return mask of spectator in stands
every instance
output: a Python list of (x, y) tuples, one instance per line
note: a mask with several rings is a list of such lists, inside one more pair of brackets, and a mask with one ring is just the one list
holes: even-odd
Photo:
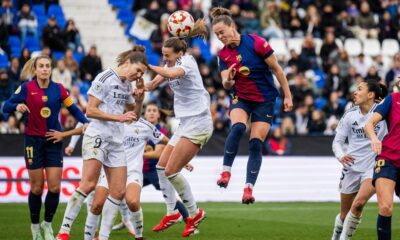
[(322, 135), (326, 129), (325, 116), (324, 112), (323, 112), (319, 110), (314, 110), (311, 115), (311, 119), (309, 120), (307, 124), (308, 134), (313, 135)]
[(21, 10), (18, 15), (18, 27), (20, 31), (21, 35), (21, 47), (23, 47), (25, 42), (26, 36), (29, 34), (33, 35), (34, 38), (38, 38), (37, 28), (38, 24), (36, 16), (31, 10), (30, 5), (25, 3), (24, 5), (23, 3)]
[[(169, 38), (170, 36), (168, 29), (168, 20), (169, 14), (163, 14), (161, 17), (161, 22), (159, 27), (153, 31), (150, 37), (150, 40), (152, 48), (155, 52), (161, 55), (161, 51), (163, 42)], [(169, 1), (172, 2), (174, 1)]]
[(202, 2), (200, 1), (198, 1), (194, 3), (191, 11), (190, 12), (193, 17), (196, 21), (198, 19), (203, 19), (204, 17), (204, 12), (202, 10)]
[[(10, 81), (8, 75), (6, 71), (2, 70), (1, 69), (0, 76), (0, 103), (2, 103), (9, 98), (10, 98), (14, 91), (14, 83)], [(1, 104), (0, 104), (1, 107), (3, 105)]]
[(10, 66), (7, 71), (8, 77), (10, 81), (11, 82), (13, 83), (15, 88), (14, 91), (21, 83), (22, 85), (22, 81), (20, 81), (20, 73), (21, 71), (19, 62), (18, 58), (14, 57), (11, 59), (11, 63)]
[(2, 5), (0, 9), (0, 13), (2, 16), (2, 17), (4, 24), (7, 26), (9, 34), (17, 32), (16, 25), (17, 27), (17, 12), (15, 8), (13, 8), (12, 4), (12, 0), (2, 0)]
[(367, 76), (366, 74), (365, 79), (367, 81), (372, 81), (379, 82), (383, 79), (379, 76), (377, 67), (374, 65), (373, 65), (368, 68)]
[(338, 65), (334, 64), (330, 67), (330, 70), (326, 78), (325, 86), (323, 92), (323, 96), (328, 100), (332, 91), (337, 91), (339, 94), (339, 96), (344, 96), (347, 94), (349, 85), (344, 80), (339, 74), (339, 69)]
[(84, 96), (81, 94), (80, 89), (78, 86), (72, 86), (71, 91), (71, 97), (74, 102), (81, 110), (81, 111), (86, 112), (87, 102)]
[(308, 132), (308, 128), (309, 114), (307, 106), (303, 103), (300, 103), (300, 104), (296, 110), (295, 111), (295, 121), (296, 133), (299, 135), (306, 135)]
[(51, 60), (52, 68), (55, 68), (57, 65), (57, 61), (52, 54), (52, 51), (49, 46), (43, 46), (41, 53), (41, 55), (48, 56)]
[(42, 35), (44, 45), (49, 46), (52, 51), (65, 51), (66, 49), (66, 41), (65, 43), (63, 32), (59, 26), (58, 27), (57, 21), (55, 16), (51, 16), (48, 20), (47, 24), (44, 28), (43, 26)]
[(298, 102), (297, 103), (304, 101), (304, 97), (308, 94), (312, 94), (312, 88), (309, 81), (308, 80), (305, 76), (304, 73), (300, 73), (295, 75), (294, 76), (294, 84), (290, 86), (290, 89), (293, 96), (293, 101), (294, 103)]
[(160, 25), (160, 19), (163, 12), (161, 10), (159, 2), (156, 0), (152, 0), (148, 9), (147, 8), (143, 16), (143, 17), (149, 21), (157, 25)]
[[(349, 67), (350, 69), (351, 65), (348, 54), (345, 50), (344, 48), (340, 48), (339, 50), (338, 48), (338, 58), (336, 58), (336, 63), (339, 68), (339, 73), (340, 77), (344, 78), (348, 76), (349, 72)], [(330, 61), (334, 62), (335, 61), (333, 57), (333, 55)], [(353, 72), (356, 73), (356, 71)]]
[(27, 48), (23, 48), (21, 54), (20, 59), (19, 57), (20, 66), (24, 66), (26, 62), (30, 60), (31, 56), (31, 53), (29, 49)]
[(3, 134), (20, 134), (21, 132), (18, 125), (17, 120), (14, 114), (11, 114), (8, 118), (7, 123), (2, 124), (1, 128), (0, 129), (0, 133)]
[(300, 57), (300, 62), (299, 71), (303, 72), (312, 69), (317, 69), (319, 68), (318, 64), (317, 57), (313, 35), (309, 34), (304, 38), (304, 41), (301, 52)]
[(391, 16), (389, 11), (385, 11), (380, 19), (379, 24), (379, 39), (381, 42), (385, 39), (398, 39), (398, 27), (394, 24), (396, 24), (394, 19), (391, 19)]
[(335, 35), (332, 33), (334, 32), (327, 32), (325, 36), (324, 41), (321, 47), (320, 54), (320, 55), (322, 62), (323, 70), (327, 73), (330, 66), (332, 63), (332, 57), (330, 56), (337, 55), (338, 47), (335, 41)]
[(357, 37), (362, 39), (371, 38), (377, 38), (378, 32), (376, 27), (376, 23), (374, 19), (373, 13), (370, 11), (370, 7), (368, 2), (364, 0), (361, 4), (360, 14), (355, 18), (355, 27), (353, 27), (353, 31), (356, 36)]
[(349, 30), (354, 24), (353, 18), (345, 11), (341, 11), (336, 18), (337, 18), (335, 30), (335, 36), (339, 38), (353, 38), (354, 36), (353, 32), (350, 30)]
[(201, 54), (201, 50), (199, 46), (198, 45), (194, 45), (190, 50), (190, 54), (194, 57), (198, 65), (206, 63), (206, 62), (202, 55)]
[(290, 54), (290, 58), (288, 62), (288, 66), (290, 67), (294, 66), (293, 65), (297, 67), (297, 69), (299, 68), (300, 64), (300, 60), (299, 56), (295, 50), (294, 49), (290, 49), (289, 54)]
[(344, 113), (344, 106), (340, 104), (339, 100), (339, 93), (336, 91), (332, 91), (329, 97), (329, 101), (327, 105), (324, 109), (325, 114), (326, 112), (326, 117), (328, 118), (332, 116), (333, 116), (337, 119), (340, 119)]
[(260, 16), (260, 26), (262, 30), (262, 36), (268, 39), (273, 38), (284, 38), (284, 35), (282, 29), (282, 25), (280, 11), (278, 4), (274, 2), (265, 2), (265, 4), (264, 8), (262, 8)]
[(252, 9), (246, 10), (242, 9), (241, 12), (241, 16), (239, 20), (240, 23), (242, 27), (240, 31), (241, 34), (251, 34), (251, 33), (255, 34), (259, 34), (260, 28), (260, 23), (257, 17), (256, 11), (255, 11)]
[(288, 116), (285, 116), (282, 120), (281, 124), (282, 134), (285, 136), (291, 136), (296, 135), (296, 128), (293, 121), (292, 117)]
[(73, 82), (74, 81), (76, 80), (79, 74), (79, 66), (78, 62), (74, 58), (72, 49), (68, 48), (65, 52), (65, 54), (63, 58), (64, 63), (67, 69), (70, 71)]
[(72, 78), (71, 73), (66, 67), (63, 59), (62, 59), (57, 62), (57, 67), (52, 70), (52, 80), (57, 83), (61, 83), (66, 89), (70, 91), (71, 90)]
[(334, 13), (332, 5), (328, 2), (323, 7), (323, 9), (321, 19), (321, 28), (327, 33), (334, 33), (335, 29), (336, 24), (337, 26), (336, 17), (336, 13)]
[(100, 57), (97, 54), (97, 50), (96, 46), (92, 46), (89, 51), (89, 52), (86, 56), (82, 58), (80, 65), (80, 71), (81, 79), (84, 80), (92, 81), (96, 75), (102, 71), (102, 65)]
[(10, 47), (8, 43), (9, 34), (7, 25), (4, 22), (1, 14), (0, 12), (0, 54), (2, 54), (1, 52), (4, 51), (9, 57), (11, 52), (10, 50)]
[(365, 77), (368, 71), (368, 67), (369, 67), (365, 59), (365, 55), (362, 53), (357, 56), (359, 57), (355, 59), (353, 63), (353, 65), (355, 68), (358, 74), (359, 74), (363, 77)]
[(64, 35), (67, 45), (67, 47), (75, 51), (83, 52), (83, 47), (81, 43), (81, 40), (79, 31), (76, 27), (74, 22), (72, 19), (68, 19), (63, 35)]
[(308, 6), (307, 11), (305, 18), (305, 21), (307, 25), (307, 31), (306, 29), (307, 34), (312, 34), (312, 36), (319, 38), (323, 37), (322, 36), (321, 22), (321, 18), (317, 8), (315, 5), (312, 4)]
[[(173, 0), (168, 0), (166, 4), (166, 10), (168, 14), (172, 14), (174, 12), (178, 10), (178, 8), (177, 3)], [(192, 17), (193, 15), (194, 19), (199, 19), (194, 17), (196, 16), (194, 16), (192, 12)]]
[(291, 7), (290, 10), (289, 14), (289, 18), (287, 22), (284, 21), (283, 24), (284, 29), (286, 29), (289, 31), (285, 31), (287, 36), (289, 37), (298, 38), (303, 38), (304, 36), (305, 26), (306, 28), (305, 23), (303, 19), (299, 17), (297, 9), (295, 7)]
[(385, 79), (385, 75), (387, 71), (388, 73), (388, 66), (385, 65), (383, 61), (383, 56), (380, 54), (373, 58), (374, 62), (375, 67), (376, 66), (378, 73), (378, 75), (382, 78), (380, 79)]
[(400, 76), (400, 53), (396, 53), (393, 57), (392, 67), (387, 73), (385, 79), (386, 85), (390, 90), (392, 84), (396, 78), (396, 77)]
[(276, 127), (272, 129), (272, 133), (269, 139), (267, 140), (265, 145), (268, 155), (281, 156), (285, 155), (289, 155), (291, 150), (292, 145), (289, 140), (289, 139), (284, 136), (281, 128), (280, 127)]

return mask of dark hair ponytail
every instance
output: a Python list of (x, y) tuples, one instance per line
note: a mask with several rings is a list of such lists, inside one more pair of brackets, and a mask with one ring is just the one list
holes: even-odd
[(378, 101), (379, 101), (386, 97), (388, 93), (388, 90), (386, 86), (380, 83), (375, 80), (371, 80), (369, 81), (365, 81), (368, 87), (368, 92), (374, 92), (375, 94), (375, 100)]
[(230, 26), (233, 24), (232, 14), (231, 14), (230, 10), (227, 9), (222, 7), (216, 7), (211, 10), (210, 14), (213, 19), (212, 22), (212, 26), (220, 22), (223, 22), (225, 25)]

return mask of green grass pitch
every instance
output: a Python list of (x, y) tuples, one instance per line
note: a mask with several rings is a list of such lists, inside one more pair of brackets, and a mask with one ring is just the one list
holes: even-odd
[[(272, 240), (314, 240), (330, 239), (333, 226), (334, 219), (339, 210), (339, 203), (257, 203), (249, 206), (238, 203), (202, 203), (198, 205), (206, 211), (207, 217), (200, 227), (200, 233), (190, 239), (219, 240), (259, 239)], [(31, 239), (28, 209), (27, 204), (0, 204), (0, 239), (14, 240)], [(165, 232), (154, 233), (150, 230), (161, 218), (165, 210), (164, 204), (147, 204), (142, 205), (144, 213), (144, 236), (146, 240), (157, 239), (182, 239), (181, 234), (185, 225), (181, 224), (173, 226)], [(353, 239), (362, 240), (376, 239), (376, 227), (377, 207), (376, 203), (369, 203), (365, 208), (363, 220)], [(83, 239), (83, 231), (86, 214), (86, 207), (85, 205), (73, 226), (71, 240)], [(400, 206), (396, 204), (392, 221), (392, 239), (400, 239), (400, 214), (397, 210)], [(66, 205), (60, 204), (53, 223), (54, 234), (58, 232)], [(111, 239), (132, 239), (125, 230), (111, 233)], [(44, 205), (41, 210), (44, 211)]]

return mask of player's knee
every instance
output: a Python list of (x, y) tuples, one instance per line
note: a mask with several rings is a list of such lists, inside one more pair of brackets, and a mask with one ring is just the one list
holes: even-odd
[(100, 215), (102, 211), (104, 204), (105, 203), (103, 203), (99, 201), (100, 202), (93, 201), (90, 211), (95, 215)]
[(51, 192), (56, 193), (60, 192), (60, 184), (56, 183), (57, 184), (49, 184), (48, 182), (48, 190)]
[(379, 214), (383, 216), (390, 216), (392, 215), (393, 205), (394, 204), (383, 203), (379, 203)]
[(354, 201), (352, 208), (352, 212), (355, 213), (361, 213), (367, 201), (365, 200), (358, 200)]
[(127, 199), (126, 201), (129, 209), (131, 210), (129, 211), (135, 212), (139, 211), (140, 207), (140, 199), (138, 198), (130, 198), (132, 199)]
[(242, 136), (246, 129), (246, 125), (243, 123), (240, 122), (233, 124), (231, 128), (231, 133), (229, 133), (235, 135), (235, 137), (240, 137)]
[(43, 186), (37, 185), (32, 185), (31, 188), (31, 192), (36, 195), (42, 195), (43, 191)]
[(177, 171), (178, 170), (171, 168), (173, 167), (166, 167), (165, 169), (165, 173), (166, 177), (168, 177), (175, 174)]
[(89, 182), (81, 183), (79, 187), (80, 191), (86, 194), (87, 194), (93, 191), (94, 190), (95, 190), (97, 183), (96, 181), (91, 181)]
[(249, 150), (252, 151), (262, 151), (263, 144), (261, 140), (257, 138), (254, 138), (249, 141)]
[(119, 189), (115, 189), (111, 191), (110, 189), (110, 196), (114, 198), (114, 199), (121, 200), (124, 198), (125, 194), (125, 189), (123, 188)]

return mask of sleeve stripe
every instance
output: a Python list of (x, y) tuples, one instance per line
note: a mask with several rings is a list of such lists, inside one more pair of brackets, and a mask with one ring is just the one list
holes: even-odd
[(74, 103), (71, 97), (69, 95), (68, 97), (64, 99), (63, 104), (65, 107), (70, 107), (73, 103), (74, 105)]
[(274, 50), (271, 49), (270, 51), (265, 54), (264, 59), (268, 58), (270, 56), (274, 53)]

